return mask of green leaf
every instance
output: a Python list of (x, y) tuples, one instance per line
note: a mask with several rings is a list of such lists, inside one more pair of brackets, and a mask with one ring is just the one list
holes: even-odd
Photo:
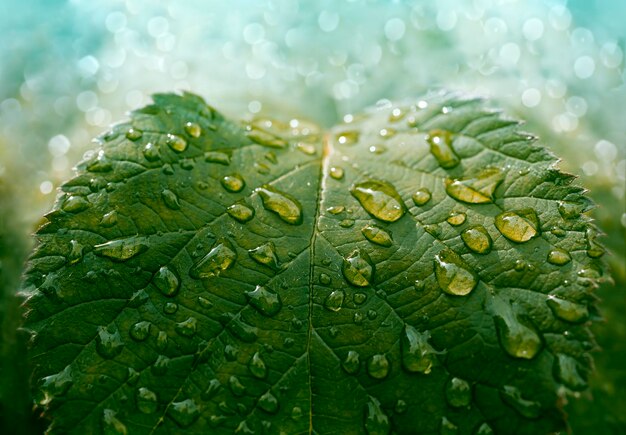
[(154, 95), (154, 104), (132, 113), (131, 118), (100, 138), (101, 147), (79, 164), (77, 176), (65, 184), (45, 226), (40, 228), (25, 280), (27, 328), (33, 332), (31, 355), (36, 402), (51, 419), (51, 433), (254, 433), (549, 433), (566, 427), (561, 408), (566, 392), (585, 388), (594, 342), (586, 326), (595, 315), (593, 288), (607, 278), (596, 230), (584, 213), (592, 206), (571, 176), (557, 171), (555, 158), (530, 135), (519, 131), (519, 123), (489, 108), (480, 100), (452, 94), (437, 94), (418, 101), (378, 107), (324, 133), (305, 121), (258, 120), (241, 125), (228, 121), (195, 95)]

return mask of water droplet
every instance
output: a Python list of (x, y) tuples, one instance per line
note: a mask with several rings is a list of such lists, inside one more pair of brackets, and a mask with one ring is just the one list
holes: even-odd
[(391, 431), (391, 426), (388, 418), (381, 408), (380, 402), (375, 398), (368, 395), (369, 399), (365, 408), (365, 419), (364, 424), (366, 433), (369, 435), (388, 435)]
[(275, 148), (284, 148), (288, 145), (287, 141), (275, 135), (256, 126), (249, 126), (246, 133), (247, 137), (257, 144), (268, 147)]
[(263, 244), (255, 248), (248, 251), (251, 258), (255, 260), (259, 264), (267, 266), (274, 270), (278, 270), (278, 259), (276, 255), (274, 243), (270, 241)]
[(478, 282), (478, 277), (458, 254), (451, 250), (446, 248), (441, 251), (435, 256), (434, 265), (435, 274), (440, 288), (446, 293), (457, 296), (463, 296), (469, 294), (476, 286)]
[(130, 385), (136, 385), (139, 380), (140, 376), (140, 373), (135, 370), (134, 368), (130, 367), (128, 367), (127, 379), (127, 383)]
[(575, 391), (583, 390), (587, 387), (587, 383), (583, 377), (582, 378), (578, 370), (578, 363), (574, 357), (560, 353), (558, 353), (554, 361), (554, 374), (561, 382), (569, 388)]
[(541, 404), (538, 402), (524, 399), (520, 390), (517, 387), (505, 385), (500, 392), (500, 396), (503, 402), (515, 409), (521, 416), (528, 418), (535, 418), (539, 417), (541, 410)]
[(300, 142), (296, 144), (296, 148), (303, 153), (307, 155), (315, 155), (316, 151), (316, 149), (314, 145), (305, 143), (304, 142)]
[(222, 239), (217, 242), (209, 252), (203, 257), (191, 268), (189, 273), (191, 277), (195, 279), (206, 278), (217, 276), (224, 271), (232, 267), (236, 260), (237, 256), (234, 246), (226, 239)]
[(167, 207), (173, 210), (179, 210), (180, 208), (180, 204), (177, 195), (169, 189), (166, 189), (161, 192), (161, 197)]
[(376, 218), (386, 222), (394, 222), (400, 219), (404, 214), (406, 210), (405, 206), (400, 196), (393, 185), (385, 181), (375, 180), (371, 180), (356, 184), (351, 188), (350, 192), (359, 202), (364, 209), (371, 215)]
[(172, 302), (167, 302), (164, 306), (163, 308), (163, 312), (166, 314), (174, 314), (178, 309), (178, 304)]
[(439, 434), (442, 435), (454, 435), (458, 434), (458, 427), (447, 418), (448, 417), (443, 416), (441, 419), (440, 429)]
[(486, 422), (480, 425), (474, 434), (475, 435), (493, 435), (494, 433), (493, 429), (486, 423)]
[(364, 320), (364, 316), (362, 312), (356, 311), (353, 316), (353, 321), (356, 325), (360, 325), (362, 324)]
[(118, 215), (117, 211), (114, 210), (109, 212), (104, 215), (103, 216), (100, 222), (100, 225), (106, 228), (109, 228), (117, 224), (118, 219)]
[(153, 283), (160, 291), (164, 296), (171, 297), (175, 296), (177, 294), (179, 287), (179, 280), (175, 273), (167, 266), (162, 266), (155, 274), (153, 278)]
[(412, 196), (412, 199), (416, 206), (422, 206), (429, 202), (432, 196), (430, 190), (426, 188), (420, 188), (422, 189), (418, 189)]
[(239, 352), (238, 348), (230, 344), (227, 344), (224, 349), (224, 356), (226, 360), (232, 362), (237, 360), (237, 357)]
[(370, 320), (374, 320), (378, 315), (377, 311), (371, 309), (367, 311), (367, 316)]
[(557, 207), (559, 212), (563, 218), (568, 220), (576, 218), (583, 212), (585, 207), (584, 204), (575, 203), (573, 202), (559, 201)]
[(557, 248), (552, 250), (548, 253), (547, 260), (549, 263), (560, 266), (564, 265), (570, 262), (571, 258), (570, 254), (566, 251), (562, 249)]
[(278, 313), (282, 307), (282, 303), (279, 295), (273, 291), (263, 286), (257, 286), (254, 291), (246, 292), (246, 295), (251, 305), (261, 314), (269, 317)]
[(258, 331), (256, 327), (249, 325), (240, 320), (240, 315), (234, 315), (229, 313), (225, 313), (220, 319), (225, 325), (228, 330), (236, 337), (240, 339), (245, 342), (250, 343), (256, 340), (258, 335)]
[(202, 394), (202, 399), (206, 401), (210, 400), (211, 399), (217, 395), (221, 388), (221, 384), (219, 380), (215, 378), (209, 382), (209, 383), (207, 387), (203, 393)]
[(128, 431), (125, 425), (116, 417), (117, 413), (113, 410), (108, 408), (103, 410), (103, 427), (105, 435), (127, 435)]
[(257, 351), (252, 357), (248, 364), (248, 368), (251, 374), (255, 377), (259, 379), (264, 379), (267, 375), (267, 368), (265, 363)]
[(86, 199), (81, 196), (70, 196), (64, 201), (62, 208), (65, 212), (73, 213), (77, 213), (85, 210), (89, 208), (90, 204)]
[(452, 377), (448, 382), (446, 388), (446, 398), (450, 406), (458, 408), (463, 407), (467, 407), (470, 403), (472, 394), (471, 387), (468, 382), (462, 379), (456, 377)]
[(486, 254), (490, 252), (492, 248), (492, 240), (486, 229), (481, 225), (476, 225), (466, 229), (461, 233), (461, 237), (465, 245), (472, 251), (479, 254)]
[(344, 170), (340, 167), (331, 167), (329, 171), (330, 176), (334, 179), (339, 180), (343, 179), (344, 175)]
[(526, 242), (535, 237), (539, 234), (539, 224), (537, 216), (534, 210), (530, 209), (524, 209), (524, 210), (504, 212), (497, 215), (495, 219), (495, 225), (501, 234), (513, 242), (520, 243)]
[(292, 419), (296, 420), (300, 419), (303, 415), (303, 412), (301, 408), (297, 406), (293, 408), (291, 414)]
[(329, 310), (335, 312), (339, 311), (343, 304), (345, 293), (341, 290), (334, 290), (328, 295), (324, 301), (324, 307)]
[(221, 181), (222, 186), (228, 191), (234, 193), (240, 192), (245, 186), (245, 182), (242, 176), (238, 174), (230, 174), (232, 175), (227, 175), (222, 178)]
[(125, 261), (141, 253), (145, 252), (148, 248), (147, 238), (134, 236), (129, 238), (114, 240), (94, 246), (94, 251), (97, 255), (104, 256), (117, 261)]
[(201, 136), (202, 130), (200, 126), (197, 123), (193, 122), (187, 122), (185, 125), (185, 130), (188, 135), (194, 138), (197, 138)]
[(606, 252), (604, 248), (600, 244), (596, 242), (597, 232), (594, 228), (588, 228), (586, 232), (587, 244), (587, 255), (591, 258), (599, 258), (603, 256)]
[(277, 398), (269, 391), (268, 391), (259, 398), (258, 403), (259, 408), (268, 413), (274, 414), (278, 411), (279, 405)]
[(249, 221), (253, 218), (255, 213), (253, 208), (250, 207), (244, 203), (235, 203), (227, 208), (227, 213), (234, 219), (241, 223), (245, 223)]
[(142, 387), (137, 390), (136, 399), (137, 407), (140, 412), (144, 414), (152, 414), (156, 411), (158, 407), (158, 403), (156, 394), (152, 391), (144, 387)]
[(167, 163), (162, 166), (162, 172), (166, 175), (173, 175), (174, 173), (174, 169), (171, 164)]
[(353, 300), (355, 304), (359, 305), (363, 304), (366, 300), (367, 299), (367, 295), (363, 293), (355, 293), (353, 296)]
[(191, 337), (196, 334), (197, 326), (197, 319), (194, 317), (190, 317), (183, 321), (176, 324), (175, 329), (178, 334), (185, 337)]
[(275, 153), (270, 151), (271, 152), (266, 153), (264, 156), (266, 160), (273, 164), (277, 164), (279, 162)]
[(145, 290), (141, 289), (134, 293), (129, 300), (128, 305), (132, 308), (137, 308), (147, 302), (149, 298), (149, 296)]
[(174, 151), (180, 153), (180, 152), (184, 152), (187, 148), (188, 145), (186, 140), (179, 136), (172, 134), (168, 134), (167, 137), (166, 142), (169, 147)]
[(111, 161), (105, 156), (104, 150), (100, 150), (96, 155), (94, 159), (89, 162), (86, 167), (88, 171), (95, 172), (106, 172), (111, 171), (113, 167)]
[(140, 321), (131, 326), (130, 331), (129, 329), (129, 334), (134, 340), (139, 341), (143, 341), (147, 339), (149, 335), (150, 331), (151, 323), (147, 321)]
[(354, 227), (355, 221), (352, 219), (343, 219), (343, 220), (339, 222), (339, 226), (340, 226), (343, 228), (351, 228), (353, 225)]
[(207, 310), (211, 309), (213, 307), (213, 303), (210, 300), (210, 299), (200, 296), (199, 296), (197, 300), (199, 305), (204, 309)]
[(351, 284), (358, 287), (365, 287), (371, 284), (375, 271), (375, 269), (368, 254), (364, 251), (357, 249), (351, 253), (348, 257), (343, 260), (342, 272), (347, 281)]
[(259, 194), (262, 199), (264, 207), (269, 211), (274, 212), (281, 219), (285, 222), (294, 225), (298, 225), (302, 223), (302, 206), (297, 200), (289, 195), (278, 190), (269, 185), (264, 185), (254, 190)]
[(320, 284), (325, 285), (327, 286), (331, 284), (331, 278), (328, 274), (324, 273), (321, 273), (319, 279)]
[(164, 355), (159, 355), (151, 368), (151, 372), (155, 375), (161, 376), (166, 374), (169, 368), (170, 363), (170, 359)]
[(402, 399), (398, 399), (394, 407), (394, 411), (398, 414), (403, 414), (407, 411), (408, 407), (407, 403), (403, 400)]
[(159, 331), (158, 336), (157, 334), (156, 346), (158, 350), (162, 352), (166, 349), (168, 341), (168, 337), (166, 332), (164, 331)]
[(428, 343), (430, 336), (430, 332), (420, 332), (412, 326), (405, 324), (400, 344), (401, 346), (401, 353), (402, 365), (407, 371), (428, 374), (431, 372), (433, 366), (437, 365), (438, 361), (436, 356), (438, 352)]
[(455, 226), (459, 226), (463, 224), (466, 220), (466, 214), (461, 212), (451, 212), (446, 220), (450, 225)]
[(441, 229), (439, 225), (435, 224), (428, 224), (423, 226), (424, 231), (425, 231), (433, 237), (438, 239), (441, 234)]
[(397, 131), (395, 129), (391, 128), (382, 128), (379, 132), (379, 136), (386, 139), (390, 138), (396, 135)]
[(587, 306), (585, 305), (558, 298), (551, 295), (547, 298), (546, 302), (552, 311), (554, 315), (562, 320), (573, 323), (580, 323), (586, 321), (589, 316), (589, 312)]
[(406, 111), (402, 108), (394, 108), (390, 114), (388, 118), (389, 122), (397, 122), (401, 120), (406, 114)]
[(364, 227), (361, 231), (365, 238), (371, 242), (381, 246), (388, 247), (392, 245), (393, 241), (390, 233), (379, 227), (371, 224)]
[(227, 421), (227, 417), (223, 415), (211, 415), (209, 419), (209, 423), (211, 427), (217, 427), (222, 424), (226, 419)]
[(102, 326), (98, 327), (98, 334), (96, 337), (96, 350), (101, 357), (107, 359), (112, 359), (121, 353), (124, 347), (124, 343), (118, 329), (114, 324), (110, 324), (107, 328)]
[(342, 213), (345, 209), (345, 207), (343, 206), (333, 206), (326, 209), (327, 212), (333, 215), (336, 215)]
[(244, 394), (246, 389), (246, 388), (240, 381), (235, 375), (229, 377), (229, 387), (232, 393), (236, 396), (240, 396)]
[(368, 361), (367, 368), (368, 374), (372, 377), (376, 379), (383, 379), (388, 376), (390, 368), (390, 364), (386, 356), (382, 354), (374, 354)]
[(442, 130), (437, 129), (429, 132), (426, 139), (430, 145), (430, 150), (432, 154), (436, 159), (441, 167), (447, 169), (453, 168), (459, 164), (460, 160), (452, 146), (452, 133)]
[(84, 247), (76, 240), (70, 240), (70, 251), (68, 255), (68, 262), (70, 266), (79, 262), (83, 259), (83, 251)]
[(341, 364), (343, 369), (349, 374), (355, 374), (359, 371), (360, 367), (360, 357), (358, 352), (352, 350), (348, 352), (346, 357)]
[(356, 143), (359, 139), (359, 132), (357, 131), (346, 131), (339, 133), (336, 136), (336, 142), (342, 145), (352, 145)]
[(167, 409), (168, 415), (182, 428), (186, 428), (192, 425), (197, 420), (200, 415), (200, 410), (199, 408), (193, 399), (188, 399), (178, 402), (172, 402)]
[(210, 151), (204, 153), (204, 158), (206, 162), (211, 163), (215, 163), (220, 164), (226, 166), (230, 165), (231, 159), (229, 155), (225, 153), (216, 151)]
[(517, 315), (513, 311), (513, 309), (509, 303), (499, 298), (493, 298), (491, 307), (493, 311), (494, 319), (501, 345), (506, 352), (511, 356), (515, 358), (526, 359), (532, 359), (538, 354), (542, 347), (542, 341), (539, 335), (531, 326), (521, 322)]
[(58, 373), (42, 378), (39, 383), (41, 390), (45, 392), (47, 396), (57, 397), (65, 395), (69, 389), (73, 385), (74, 381), (71, 365), (67, 365), (63, 370)]
[(151, 143), (147, 143), (144, 148), (143, 150), (143, 154), (146, 160), (150, 162), (152, 162), (156, 161), (160, 159), (160, 153), (159, 149), (155, 144)]
[(445, 189), (449, 196), (459, 201), (471, 204), (484, 204), (493, 202), (493, 195), (497, 187), (504, 178), (502, 171), (495, 168), (490, 168), (482, 171), (478, 176), (465, 179), (451, 179), (449, 178), (445, 180)]
[(127, 130), (126, 134), (126, 138), (127, 138), (132, 141), (136, 141), (140, 139), (143, 135), (142, 131), (136, 128), (131, 127)]

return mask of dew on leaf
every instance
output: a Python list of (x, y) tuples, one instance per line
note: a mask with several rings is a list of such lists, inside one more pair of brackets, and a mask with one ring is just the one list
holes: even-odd
[(575, 358), (565, 354), (561, 353), (556, 354), (554, 362), (554, 373), (558, 380), (562, 382), (567, 387), (575, 391), (583, 390), (587, 387), (587, 383), (583, 377), (580, 374), (578, 370), (578, 363)]
[(425, 188), (420, 188), (412, 195), (412, 199), (416, 206), (422, 206), (429, 202), (432, 196), (432, 195), (429, 189)]
[(83, 259), (83, 253), (84, 247), (76, 240), (70, 240), (70, 252), (68, 255), (68, 264), (73, 265), (79, 262)]
[(492, 248), (492, 240), (486, 229), (481, 225), (476, 225), (466, 229), (461, 233), (461, 237), (465, 245), (472, 251), (479, 254), (486, 254), (490, 252)]
[(339, 226), (340, 226), (343, 228), (350, 228), (355, 225), (355, 220), (353, 219), (344, 219), (339, 222)]
[(356, 305), (360, 305), (364, 303), (366, 301), (367, 297), (368, 296), (364, 293), (362, 293), (358, 292), (353, 295), (353, 300)]
[(246, 295), (251, 305), (262, 315), (270, 317), (278, 313), (282, 307), (282, 302), (280, 296), (275, 292), (264, 286), (256, 286), (255, 291), (246, 292)]
[(430, 336), (430, 332), (421, 332), (406, 323), (400, 340), (402, 365), (408, 372), (417, 373), (429, 374), (434, 366), (438, 364), (437, 356), (438, 352), (428, 343)]
[(236, 360), (239, 352), (238, 348), (230, 344), (227, 344), (224, 349), (224, 356), (226, 360), (232, 362)]
[(96, 155), (94, 159), (89, 162), (86, 167), (87, 170), (93, 172), (107, 172), (112, 170), (113, 168), (111, 161), (105, 156), (104, 150), (100, 150)]
[(442, 168), (447, 169), (453, 168), (460, 163), (460, 159), (452, 147), (452, 134), (448, 131), (437, 129), (429, 132), (426, 139), (430, 146), (430, 151)]
[(377, 311), (371, 309), (367, 311), (367, 315), (368, 319), (372, 320), (376, 319), (376, 318), (378, 315)]
[(179, 427), (186, 428), (192, 425), (200, 416), (200, 409), (193, 399), (188, 399), (178, 402), (173, 402), (168, 406), (167, 411), (168, 415), (174, 420)]
[(94, 245), (94, 252), (98, 255), (106, 257), (116, 261), (126, 261), (147, 250), (149, 246), (146, 238), (137, 236), (114, 240), (102, 244)]
[(574, 219), (580, 216), (584, 209), (584, 205), (578, 203), (563, 201), (559, 201), (557, 207), (560, 214), (563, 218), (567, 220)]
[(164, 189), (161, 193), (161, 197), (163, 201), (167, 207), (173, 210), (178, 210), (180, 209), (180, 205), (179, 200), (176, 194), (170, 190), (168, 189)]
[(225, 153), (216, 151), (209, 151), (204, 153), (205, 162), (211, 163), (215, 163), (220, 164), (226, 166), (230, 165), (231, 159), (229, 155)]
[(77, 213), (85, 210), (89, 208), (90, 204), (86, 199), (81, 196), (69, 196), (63, 204), (62, 209), (67, 212), (72, 213)]
[(197, 299), (198, 303), (200, 307), (206, 310), (210, 309), (213, 307), (213, 303), (209, 299), (205, 297), (199, 296)]
[(179, 288), (179, 280), (176, 274), (167, 266), (162, 266), (155, 274), (153, 278), (153, 283), (159, 290), (164, 296), (171, 297), (175, 296), (178, 292)]
[(137, 390), (136, 397), (136, 401), (137, 407), (140, 412), (144, 414), (151, 414), (155, 413), (158, 407), (157, 396), (154, 392), (144, 387), (142, 387)]
[(455, 377), (451, 377), (447, 383), (445, 392), (447, 401), (449, 405), (456, 408), (467, 407), (471, 401), (472, 393), (470, 384), (465, 380)]
[(342, 368), (349, 374), (355, 374), (359, 371), (360, 367), (360, 357), (358, 352), (352, 350), (347, 353), (345, 358), (341, 364)]
[(274, 270), (278, 270), (278, 259), (276, 255), (276, 250), (275, 246), (273, 242), (269, 241), (255, 248), (248, 251), (251, 258), (258, 263), (269, 267)]
[(183, 321), (176, 324), (175, 329), (178, 334), (185, 337), (191, 337), (196, 334), (197, 326), (197, 319), (194, 317), (190, 317)]
[(336, 312), (340, 310), (342, 307), (345, 295), (343, 290), (338, 289), (333, 291), (324, 299), (324, 307), (330, 311)]
[(220, 181), (223, 187), (229, 192), (236, 193), (241, 191), (245, 186), (245, 182), (242, 176), (238, 174), (231, 174), (229, 175), (225, 175)]
[(206, 401), (210, 400), (211, 399), (216, 396), (219, 391), (221, 390), (221, 384), (219, 380), (215, 378), (214, 378), (209, 381), (209, 383), (207, 387), (202, 394), (202, 399)]
[(495, 225), (499, 232), (508, 239), (514, 242), (519, 243), (527, 242), (539, 234), (539, 222), (535, 211), (531, 209), (525, 209), (516, 211), (509, 211), (498, 214), (495, 219)]
[(587, 246), (587, 254), (590, 258), (594, 258), (594, 259), (602, 257), (606, 252), (604, 248), (600, 244), (596, 242), (597, 232), (594, 228), (588, 228), (586, 232)]
[(226, 211), (232, 218), (241, 223), (245, 223), (249, 221), (253, 218), (255, 213), (253, 208), (250, 207), (244, 203), (235, 203), (228, 207)]
[(361, 325), (363, 322), (365, 317), (362, 312), (356, 311), (353, 316), (353, 320), (354, 324), (359, 325)]
[(550, 295), (546, 301), (547, 304), (555, 316), (562, 320), (572, 323), (580, 323), (586, 321), (590, 315), (586, 305), (573, 302)]
[(110, 324), (108, 327), (100, 326), (96, 337), (96, 350), (101, 357), (107, 359), (112, 359), (121, 353), (124, 347), (124, 343), (118, 329), (114, 324)]
[(163, 355), (159, 355), (151, 368), (151, 371), (154, 375), (161, 376), (166, 374), (169, 368), (170, 360), (167, 356)]
[(288, 145), (287, 141), (281, 138), (258, 127), (250, 126), (249, 125), (246, 135), (254, 142), (260, 145), (272, 148), (284, 148)]
[(368, 240), (373, 243), (381, 246), (388, 247), (392, 245), (393, 241), (390, 233), (383, 229), (375, 225), (371, 225), (364, 226), (361, 231), (364, 236)]
[(342, 213), (345, 209), (345, 207), (343, 206), (333, 206), (326, 209), (327, 212), (333, 215), (336, 215)]
[(129, 335), (130, 335), (132, 339), (139, 342), (144, 341), (148, 338), (150, 331), (151, 323), (147, 321), (141, 321), (132, 325), (129, 331)]
[(402, 399), (398, 399), (394, 407), (394, 411), (398, 414), (403, 414), (407, 411), (408, 407), (407, 403), (403, 400)]
[(254, 190), (261, 197), (265, 209), (274, 213), (285, 222), (294, 225), (298, 225), (302, 223), (302, 207), (296, 199), (285, 193), (280, 191), (269, 185), (264, 185)]
[(539, 402), (526, 399), (523, 397), (521, 391), (516, 387), (508, 385), (505, 385), (500, 392), (500, 396), (503, 402), (515, 409), (521, 416), (528, 418), (538, 418), (541, 412), (541, 405)]
[(241, 320), (239, 315), (235, 315), (226, 313), (220, 319), (225, 325), (228, 330), (236, 337), (247, 343), (253, 342), (257, 339), (258, 331), (256, 327), (249, 325)]
[(185, 132), (190, 136), (194, 138), (199, 138), (202, 132), (201, 126), (194, 122), (187, 122), (185, 125)]
[(143, 154), (146, 160), (150, 162), (154, 162), (160, 159), (160, 152), (158, 147), (154, 144), (150, 142), (144, 146), (143, 150)]
[(136, 385), (139, 380), (141, 374), (134, 369), (135, 368), (129, 367), (128, 368), (127, 374), (127, 378), (126, 382), (130, 385)]
[(359, 132), (357, 131), (343, 131), (345, 132), (338, 133), (335, 138), (337, 143), (341, 144), (342, 145), (352, 145), (356, 143), (359, 139)]
[(365, 415), (364, 426), (365, 430), (368, 435), (388, 435), (391, 431), (391, 425), (388, 417), (382, 409), (379, 401), (375, 397), (369, 396), (368, 401), (365, 406)]
[(438, 253), (435, 257), (434, 264), (435, 275), (440, 288), (445, 292), (451, 295), (462, 296), (469, 294), (476, 286), (478, 282), (478, 277), (461, 257), (453, 251), (446, 248)]
[(321, 273), (319, 279), (320, 284), (325, 285), (327, 286), (331, 284), (331, 278), (328, 274), (324, 273)]
[(127, 435), (128, 433), (127, 427), (116, 417), (117, 413), (113, 410), (108, 408), (103, 410), (103, 417), (102, 421), (103, 425), (103, 431), (105, 435)]
[(235, 429), (234, 434), (237, 435), (241, 435), (239, 434), (246, 435), (252, 435), (256, 433), (248, 426), (248, 425), (247, 421), (243, 420), (238, 425)]
[(368, 360), (367, 365), (367, 371), (370, 376), (375, 379), (383, 379), (388, 376), (390, 369), (390, 364), (388, 358), (383, 354), (375, 354)]
[(374, 275), (375, 269), (369, 256), (366, 252), (359, 249), (354, 251), (347, 257), (343, 260), (342, 271), (345, 278), (351, 284), (358, 287), (365, 287), (371, 284)]
[(206, 278), (210, 278), (219, 275), (226, 270), (232, 267), (236, 261), (237, 255), (233, 246), (226, 238), (218, 241), (206, 255), (193, 265), (189, 272), (190, 276), (195, 279)]
[(259, 352), (255, 352), (248, 364), (248, 368), (251, 374), (255, 377), (259, 379), (263, 379), (267, 377), (267, 373), (268, 371), (266, 365)]
[(559, 248), (557, 248), (552, 250), (548, 253), (547, 260), (550, 263), (559, 266), (565, 265), (571, 261), (571, 257), (568, 252)]
[(458, 427), (446, 417), (444, 415), (441, 419), (439, 435), (454, 435), (458, 434)]
[(386, 222), (394, 222), (398, 220), (405, 214), (406, 208), (400, 196), (393, 185), (385, 181), (375, 180), (369, 180), (364, 182), (358, 183), (351, 188), (350, 192), (359, 202), (364, 209), (371, 215), (376, 218)]
[(485, 422), (480, 425), (476, 430), (474, 434), (475, 435), (493, 435), (494, 433), (493, 429)]
[(279, 405), (277, 398), (269, 391), (268, 391), (260, 397), (258, 403), (259, 408), (268, 413), (274, 414), (278, 411)]
[(127, 139), (131, 140), (132, 141), (136, 141), (140, 139), (143, 135), (143, 132), (139, 129), (131, 127), (127, 131), (125, 135)]
[(163, 312), (166, 314), (174, 314), (178, 309), (178, 304), (173, 302), (168, 302), (164, 304), (163, 308)]
[(74, 382), (74, 378), (71, 366), (67, 365), (63, 370), (58, 373), (44, 377), (40, 380), (39, 385), (42, 391), (48, 396), (57, 397), (62, 396), (67, 393), (67, 392)]
[(117, 224), (118, 219), (118, 215), (117, 211), (113, 210), (109, 212), (105, 214), (104, 214), (100, 222), (100, 225), (106, 228), (108, 228), (112, 227)]
[(491, 305), (493, 312), (494, 320), (501, 346), (511, 357), (523, 359), (531, 359), (535, 357), (541, 349), (543, 344), (540, 337), (533, 327), (520, 321), (510, 304), (499, 298), (494, 298)]
[(446, 220), (450, 225), (455, 226), (459, 226), (463, 224), (466, 220), (466, 214), (462, 212), (451, 212), (447, 218)]
[(167, 145), (174, 151), (180, 153), (186, 150), (188, 145), (186, 140), (179, 136), (172, 134), (168, 134), (166, 141)]
[(129, 300), (128, 305), (129, 307), (133, 308), (137, 308), (142, 305), (149, 300), (149, 296), (145, 290), (142, 289), (137, 291), (133, 294)]
[(343, 179), (344, 175), (344, 171), (343, 168), (339, 167), (331, 167), (329, 171), (330, 177), (334, 179), (339, 180)]
[(470, 204), (481, 204), (492, 203), (494, 199), (493, 195), (497, 187), (504, 178), (501, 170), (494, 168), (490, 168), (484, 170), (474, 177), (463, 179), (451, 179), (449, 178), (445, 180), (445, 189), (449, 196), (459, 201)]
[(240, 396), (244, 394), (246, 389), (246, 388), (235, 375), (231, 375), (228, 382), (229, 383), (229, 387), (232, 393), (236, 396)]

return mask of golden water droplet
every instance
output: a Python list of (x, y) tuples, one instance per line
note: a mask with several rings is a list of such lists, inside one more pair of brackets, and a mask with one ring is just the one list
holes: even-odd
[(402, 199), (393, 185), (385, 181), (375, 180), (370, 180), (353, 185), (350, 192), (359, 202), (364, 209), (371, 215), (376, 218), (386, 222), (394, 222), (400, 219), (404, 215), (406, 208)]
[(503, 212), (496, 216), (495, 221), (495, 225), (502, 235), (513, 242), (520, 243), (526, 242), (539, 235), (539, 222), (535, 211), (531, 209), (523, 209), (523, 210)]

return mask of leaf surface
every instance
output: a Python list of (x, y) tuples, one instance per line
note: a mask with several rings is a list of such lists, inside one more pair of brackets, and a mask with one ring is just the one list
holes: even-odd
[(118, 125), (100, 138), (101, 147), (79, 164), (76, 177), (67, 182), (41, 230), (24, 282), (28, 313), (25, 327), (33, 331), (31, 355), (37, 401), (51, 419), (50, 433), (254, 433), (319, 434), (458, 433), (546, 433), (564, 429), (563, 391), (585, 389), (594, 343), (586, 324), (595, 314), (592, 290), (606, 276), (595, 229), (584, 213), (592, 206), (571, 176), (557, 171), (555, 158), (530, 135), (519, 131), (519, 123), (485, 106), (483, 101), (453, 94), (438, 94), (403, 104), (376, 108), (326, 132), (304, 121), (256, 120), (242, 125), (228, 121), (196, 95), (159, 94), (152, 105), (132, 113), (130, 121)]

